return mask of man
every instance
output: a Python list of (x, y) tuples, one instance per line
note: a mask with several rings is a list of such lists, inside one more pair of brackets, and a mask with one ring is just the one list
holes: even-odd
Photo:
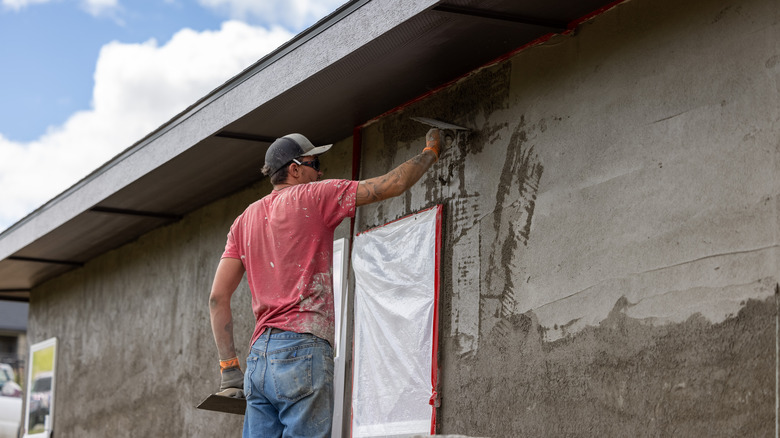
[[(333, 372), (334, 310), (332, 284), (332, 246), (334, 230), (344, 218), (354, 217), (356, 207), (398, 196), (410, 188), (439, 157), (441, 143), (439, 130), (431, 128), (426, 135), (426, 146), (420, 154), (382, 176), (362, 181), (334, 180), (320, 181), (319, 156), (333, 145), (315, 147), (301, 134), (291, 134), (276, 140), (267, 150), (263, 173), (269, 176), (274, 189), (271, 193), (248, 207), (234, 222), (228, 234), (226, 247), (217, 269), (209, 300), (212, 329), (220, 358), (221, 378), (220, 395), (246, 397), (247, 405), (244, 421), (243, 437), (330, 437), (333, 407)], [(245, 377), (240, 368), (234, 345), (230, 300), (245, 272), (252, 295), (252, 306), (256, 321)]]

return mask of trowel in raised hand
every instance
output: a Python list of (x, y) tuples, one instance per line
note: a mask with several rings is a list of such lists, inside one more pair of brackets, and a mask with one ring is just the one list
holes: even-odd
[(411, 119), (443, 130), (466, 131), (470, 131), (470, 129), (456, 125), (434, 119), (430, 118), (422, 117), (411, 117)]
[[(467, 128), (449, 123), (426, 117), (411, 117), (411, 119), (430, 126), (440, 129), (442, 131), (442, 137), (445, 141), (444, 148), (456, 146), (459, 136), (457, 135), (458, 131), (470, 132), (471, 130)], [(447, 144), (447, 136), (452, 142)]]

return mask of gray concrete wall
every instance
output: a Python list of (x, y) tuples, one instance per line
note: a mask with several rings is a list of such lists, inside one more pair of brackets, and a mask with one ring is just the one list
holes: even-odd
[[(572, 33), (528, 49), (364, 129), (363, 176), (377, 176), (418, 153), (426, 128), (408, 118), (427, 115), (474, 128), (474, 132), (444, 156), (413, 190), (397, 199), (359, 209), (358, 232), (440, 202), (445, 205), (441, 313), (441, 433), (489, 437), (540, 436), (769, 436), (775, 428), (778, 210), (780, 6), (775, 0), (633, 0), (601, 15)], [(55, 425), (58, 437), (111, 436), (236, 436), (242, 417), (196, 410), (193, 406), (218, 385), (217, 357), (208, 321), (207, 296), (228, 228), (234, 217), (271, 187), (263, 182), (204, 208), (35, 289), (31, 294), (29, 342), (59, 337)], [(244, 283), (234, 301), (237, 343), (242, 363), (253, 323)], [(329, 177), (350, 177), (351, 139), (340, 142), (325, 162)]]
[[(234, 219), (245, 207), (270, 191), (271, 185), (263, 179), (252, 187), (192, 213), (176, 224), (153, 231), (134, 242), (91, 261), (84, 267), (50, 281), (33, 291), (30, 304), (29, 341), (34, 343), (56, 336), (58, 340), (57, 377), (55, 392), (55, 429), (57, 437), (193, 437), (240, 436), (243, 416), (198, 410), (194, 406), (219, 387), (218, 357), (209, 322), (208, 297), (215, 270), (224, 247), (227, 232)], [(254, 323), (249, 292), (244, 279), (232, 301), (235, 341), (243, 370)], [(325, 172), (333, 177), (350, 178), (352, 159), (352, 140), (336, 143), (323, 164)], [(337, 231), (336, 238), (349, 236), (349, 221), (344, 221)]]
[(438, 165), (410, 193), (389, 202), (360, 209), (359, 231), (437, 203), (446, 205), (441, 312), (441, 385), (440, 432), (495, 437), (538, 436), (771, 436), (775, 432), (777, 284), (780, 104), (780, 4), (775, 0), (633, 0), (614, 8), (567, 35), (526, 50), (507, 61), (478, 72), (448, 88), (368, 127), (364, 134), (363, 176), (378, 175), (419, 152), (425, 128), (408, 119), (412, 116), (429, 116), (476, 129), (459, 147), (446, 151)]

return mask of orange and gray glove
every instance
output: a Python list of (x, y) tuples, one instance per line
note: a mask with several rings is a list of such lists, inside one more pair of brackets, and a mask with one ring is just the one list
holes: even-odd
[(429, 151), (433, 152), (437, 159), (437, 161), (440, 155), (442, 144), (441, 135), (441, 131), (437, 128), (431, 128), (426, 134), (426, 145), (422, 152)]
[(244, 375), (240, 368), (238, 358), (236, 357), (226, 360), (220, 360), (221, 378), (220, 390), (216, 395), (238, 398), (244, 398)]

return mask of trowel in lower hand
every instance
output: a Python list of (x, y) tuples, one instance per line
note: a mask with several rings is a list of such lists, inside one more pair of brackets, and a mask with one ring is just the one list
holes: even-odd
[(243, 415), (245, 412), (246, 406), (246, 402), (245, 398), (231, 397), (218, 394), (211, 394), (198, 404), (197, 408), (207, 410), (222, 412)]

